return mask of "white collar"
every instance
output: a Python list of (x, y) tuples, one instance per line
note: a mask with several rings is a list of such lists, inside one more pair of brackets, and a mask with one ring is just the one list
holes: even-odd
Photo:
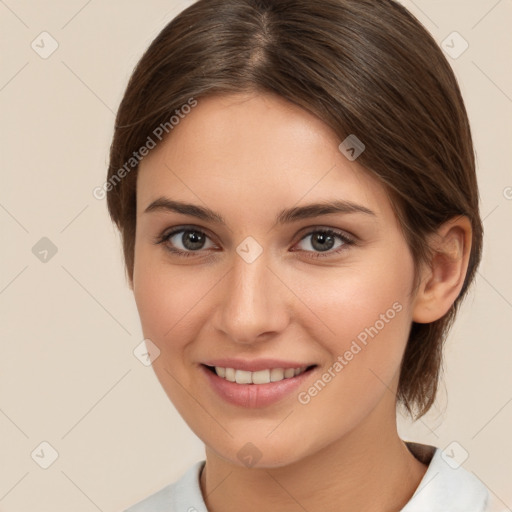
[(485, 512), (489, 498), (489, 492), (479, 479), (461, 466), (447, 462), (449, 458), (438, 448), (432, 446), (409, 442), (406, 442), (407, 448), (421, 461), (428, 464), (428, 468), (414, 494), (401, 512), (435, 512), (439, 511), (460, 512)]

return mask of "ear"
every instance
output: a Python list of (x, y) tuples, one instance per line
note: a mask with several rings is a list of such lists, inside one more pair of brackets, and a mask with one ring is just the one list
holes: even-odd
[(469, 219), (465, 216), (460, 216), (452, 219), (443, 224), (429, 239), (429, 243), (432, 250), (432, 256), (428, 265), (423, 265), (421, 272), (421, 282), (416, 294), (413, 307), (413, 321), (420, 323), (430, 323), (440, 318), (447, 313), (459, 294), (464, 282), (468, 266), (471, 247), (472, 229)]

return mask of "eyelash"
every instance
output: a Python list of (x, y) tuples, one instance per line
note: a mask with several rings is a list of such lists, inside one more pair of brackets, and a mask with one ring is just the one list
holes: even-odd
[[(320, 252), (316, 252), (311, 256), (307, 256), (316, 259), (336, 255), (347, 249), (350, 245), (355, 245), (355, 240), (344, 233), (338, 231), (331, 228), (316, 228), (305, 234), (297, 243), (314, 234), (320, 233), (335, 237), (341, 240), (343, 244), (335, 250), (331, 250)], [(154, 243), (158, 245), (169, 241), (176, 234), (187, 231), (199, 233), (209, 238), (207, 234), (204, 231), (193, 226), (183, 226), (169, 232), (165, 232), (155, 238)], [(166, 250), (180, 257), (191, 257), (202, 251), (201, 249), (196, 251), (185, 251), (167, 246)], [(303, 251), (302, 252), (310, 253), (314, 251)]]

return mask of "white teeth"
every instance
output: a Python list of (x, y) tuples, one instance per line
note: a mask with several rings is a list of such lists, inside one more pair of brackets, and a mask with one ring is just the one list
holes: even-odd
[(279, 381), (284, 379), (284, 370), (280, 368), (270, 369), (270, 381), (272, 382)]
[(252, 383), (252, 381), (251, 372), (249, 371), (240, 370), (236, 370), (235, 375), (235, 379), (238, 384), (248, 384)]
[(216, 366), (215, 371), (218, 376), (231, 382), (235, 382), (238, 384), (266, 384), (271, 382), (275, 382), (294, 377), (304, 372), (307, 367), (289, 368), (285, 369), (281, 368), (266, 369), (253, 372), (244, 370), (236, 370), (232, 368), (225, 368)]
[(260, 384), (269, 383), (270, 381), (270, 370), (266, 369), (267, 370), (255, 371), (257, 372), (252, 372), (252, 383), (256, 384)]
[(287, 368), (284, 372), (284, 377), (286, 378), (290, 378), (294, 376), (295, 374), (294, 369), (292, 368)]

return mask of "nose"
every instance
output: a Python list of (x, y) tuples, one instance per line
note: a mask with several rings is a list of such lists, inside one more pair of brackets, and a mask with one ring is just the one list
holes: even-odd
[(264, 251), (255, 261), (248, 263), (236, 253), (232, 267), (220, 284), (221, 288), (214, 317), (214, 327), (233, 341), (240, 344), (249, 344), (270, 339), (284, 330), (290, 321), (291, 301), (293, 294), (270, 267)]

